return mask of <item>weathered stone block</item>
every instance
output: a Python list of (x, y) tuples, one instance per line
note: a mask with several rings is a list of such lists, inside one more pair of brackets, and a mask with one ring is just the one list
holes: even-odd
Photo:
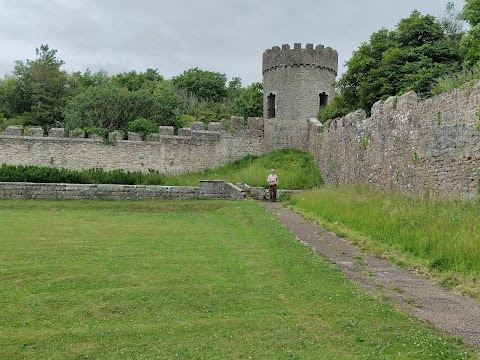
[(205, 124), (202, 122), (193, 122), (191, 125), (191, 130), (205, 130)]
[(192, 135), (192, 129), (188, 128), (180, 128), (182, 129), (178, 129), (178, 136), (181, 136), (188, 137)]
[(222, 124), (218, 122), (210, 122), (208, 125), (208, 130), (211, 131), (222, 131), (223, 129), (223, 124)]
[(232, 122), (232, 128), (235, 130), (241, 130), (245, 128), (245, 121), (243, 117), (233, 117), (231, 118)]
[(18, 126), (8, 126), (5, 130), (5, 135), (14, 136), (22, 136), (22, 127)]
[(250, 130), (261, 131), (265, 130), (264, 129), (264, 119), (259, 117), (249, 117), (248, 120), (248, 126)]
[(396, 105), (396, 109), (399, 111), (405, 111), (410, 110), (417, 105), (418, 101), (418, 98), (417, 94), (413, 91), (409, 91), (399, 97)]
[(142, 140), (140, 134), (135, 132), (128, 132), (128, 140), (131, 141), (140, 141)]
[(40, 127), (30, 127), (32, 128), (28, 128), (27, 133), (28, 136), (33, 137), (44, 137), (44, 132), (42, 128)]
[(172, 126), (159, 126), (159, 133), (161, 136), (166, 135), (170, 136), (173, 135), (174, 135), (174, 127)]
[(65, 137), (65, 129), (63, 128), (51, 128), (48, 133), (49, 138), (50, 137), (57, 138), (61, 138)]
[(108, 135), (109, 140), (115, 141), (119, 141), (123, 140), (123, 132), (119, 131), (116, 131), (109, 133), (109, 137)]

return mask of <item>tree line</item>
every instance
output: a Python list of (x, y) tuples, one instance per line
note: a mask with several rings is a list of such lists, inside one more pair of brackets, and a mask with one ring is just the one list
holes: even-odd
[[(36, 51), (36, 60), (16, 61), (13, 73), (0, 80), (0, 131), (8, 125), (41, 126), (47, 131), (50, 127), (63, 127), (68, 131), (81, 131), (103, 135), (113, 130), (136, 131), (144, 136), (151, 132), (157, 132), (158, 125), (170, 125), (176, 128), (187, 126), (194, 121), (211, 122), (236, 116), (263, 116), (263, 91), (261, 83), (254, 83), (244, 88), (240, 78), (236, 77), (228, 81), (225, 74), (193, 68), (167, 80), (155, 69), (147, 69), (143, 72), (130, 71), (110, 76), (105, 71), (68, 73), (62, 69), (64, 62), (56, 57), (57, 51), (46, 45), (41, 45)], [(371, 35), (369, 42), (361, 44), (346, 63), (347, 70), (335, 84), (337, 93), (333, 102), (319, 112), (318, 117), (323, 122), (359, 109), (364, 109), (368, 115), (374, 102), (413, 90), (421, 97), (425, 98), (480, 79), (480, 0), (466, 0), (462, 10), (458, 11), (451, 2), (447, 3), (443, 16), (423, 15), (415, 9), (408, 18), (400, 20), (394, 30), (381, 29)], [(464, 30), (465, 21), (469, 27), (468, 32)]]
[(263, 91), (261, 83), (254, 83), (244, 88), (240, 78), (236, 77), (228, 82), (225, 74), (192, 68), (167, 81), (156, 69), (147, 69), (143, 72), (130, 71), (111, 76), (105, 71), (92, 72), (88, 69), (84, 72), (68, 73), (62, 69), (64, 62), (57, 58), (57, 50), (52, 49), (47, 45), (41, 45), (36, 51), (35, 60), (16, 61), (13, 72), (0, 80), (0, 131), (8, 125), (40, 126), (47, 130), (52, 127), (63, 127), (69, 132), (81, 130), (89, 134), (93, 133), (104, 135), (113, 130), (134, 131), (140, 132), (144, 136), (149, 133), (158, 132), (158, 125), (174, 126), (176, 128), (187, 126), (194, 121), (201, 121), (205, 123), (227, 119), (234, 115), (246, 117), (263, 115)]
[[(423, 15), (415, 9), (408, 18), (400, 20), (394, 30), (381, 29), (371, 35), (369, 41), (361, 44), (346, 63), (346, 71), (335, 84), (337, 92), (334, 101), (319, 112), (318, 116), (320, 121), (324, 122), (330, 119), (342, 116), (358, 109), (364, 109), (369, 115), (373, 103), (414, 90), (421, 98), (427, 98), (460, 86), (465, 83), (479, 81), (480, 74), (480, 0), (466, 0), (462, 10), (458, 12), (452, 2), (447, 3), (443, 16)], [(464, 31), (464, 25), (470, 28)]]

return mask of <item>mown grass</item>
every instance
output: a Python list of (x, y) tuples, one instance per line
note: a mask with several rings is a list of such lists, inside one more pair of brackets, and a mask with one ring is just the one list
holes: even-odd
[(252, 202), (200, 201), (128, 202), (70, 201), (19, 201), (1, 200), (0, 206), (0, 359), (73, 359), (85, 358), (242, 359), (473, 359), (477, 356), (457, 340), (442, 335), (417, 320), (398, 311), (387, 301), (367, 294), (354, 285), (328, 261), (297, 241), (290, 231), (279, 225), (259, 204)]
[(12, 165), (0, 165), (0, 181), (7, 182), (64, 183), (97, 184), (157, 185), (184, 186), (199, 186), (199, 180), (225, 180), (235, 184), (241, 182), (245, 183), (251, 186), (267, 186), (266, 180), (272, 168), (276, 169), (281, 182), (280, 186), (285, 189), (305, 189), (314, 187), (323, 183), (322, 179), (311, 154), (298, 151), (286, 150), (271, 153), (261, 157), (249, 156), (243, 159), (214, 169), (177, 176), (166, 176), (154, 171), (147, 173), (123, 171), (119, 170), (107, 171), (98, 168), (81, 171), (34, 166)]
[(440, 283), (449, 288), (455, 288), (480, 299), (480, 212), (479, 203), (450, 200), (428, 200), (408, 196), (393, 192), (384, 192), (365, 187), (346, 186), (334, 188), (325, 187), (291, 196), (290, 205), (314, 220), (321, 222), (323, 226), (357, 240), (372, 251), (401, 263), (405, 262), (412, 266), (422, 267), (432, 275), (437, 276)]

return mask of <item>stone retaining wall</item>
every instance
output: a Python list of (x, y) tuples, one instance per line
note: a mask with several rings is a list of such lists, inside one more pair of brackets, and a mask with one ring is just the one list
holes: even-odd
[(200, 187), (160, 186), (128, 185), (96, 184), (70, 184), (48, 183), (32, 183), (6, 182), (0, 183), (0, 198), (5, 199), (38, 199), (61, 200), (151, 200), (178, 199), (218, 199), (241, 200), (245, 199), (245, 194), (237, 187), (225, 181), (206, 181), (200, 181)]

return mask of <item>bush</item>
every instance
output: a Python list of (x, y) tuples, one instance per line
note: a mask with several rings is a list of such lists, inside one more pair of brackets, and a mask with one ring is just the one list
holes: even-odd
[(147, 119), (143, 118), (139, 118), (135, 120), (130, 122), (129, 122), (127, 127), (129, 132), (135, 132), (139, 134), (143, 140), (147, 140), (146, 139), (149, 134), (157, 133), (160, 131), (159, 130), (158, 126), (151, 121)]
[(119, 170), (105, 171), (99, 168), (95, 168), (82, 171), (33, 166), (9, 165), (3, 164), (0, 168), (0, 182), (23, 182), (46, 183), (67, 183), (90, 184), (113, 184), (136, 185), (162, 185), (165, 181), (164, 177), (154, 170), (150, 170), (148, 174), (137, 172), (131, 172)]
[(90, 138), (94, 134), (106, 139), (108, 135), (108, 130), (104, 128), (94, 126), (90, 126), (90, 127), (85, 128), (85, 133), (86, 137)]

